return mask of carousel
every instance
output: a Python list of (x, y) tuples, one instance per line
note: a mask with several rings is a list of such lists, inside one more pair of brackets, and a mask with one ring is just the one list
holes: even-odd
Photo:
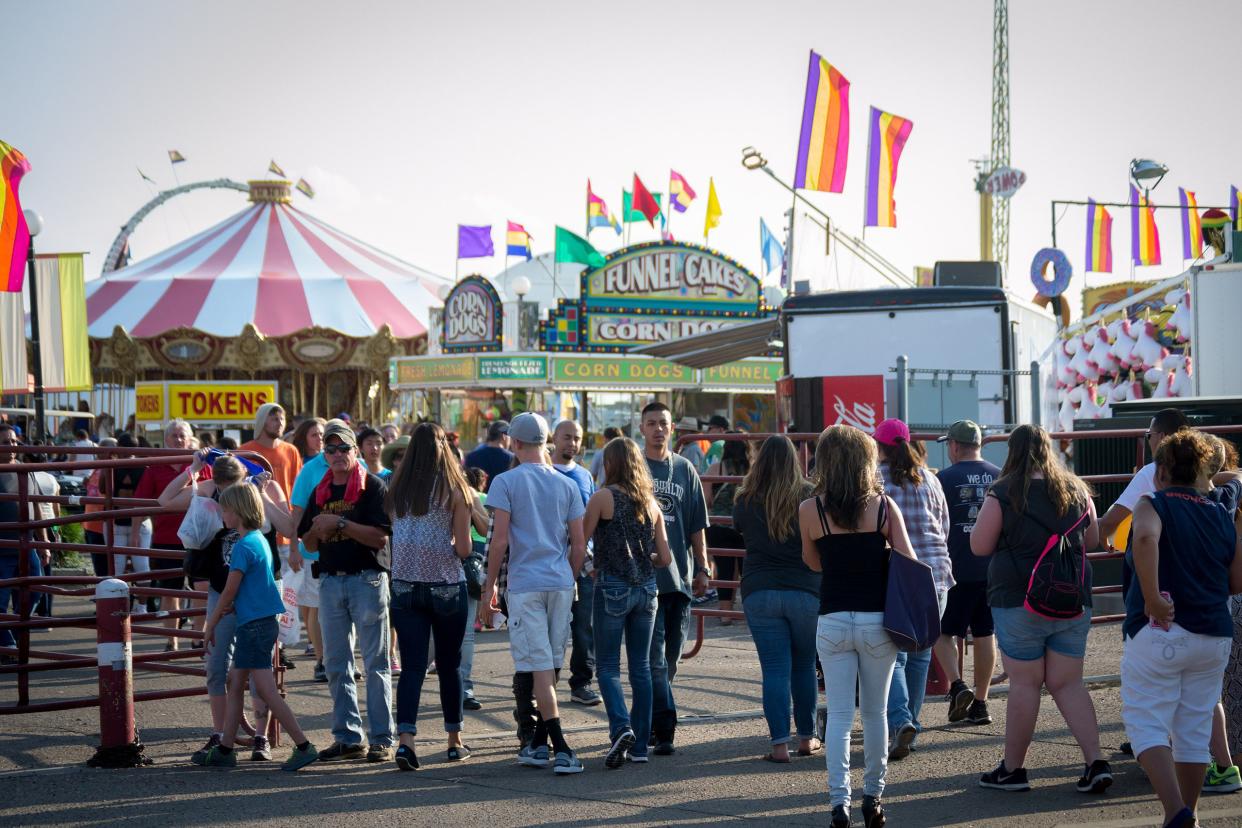
[(390, 358), (426, 353), (428, 309), (439, 304), (438, 290), (451, 281), (402, 261), (356, 239), (292, 206), (288, 181), (252, 181), (248, 208), (154, 256), (102, 275), (86, 285), (92, 368), (96, 382), (132, 388), (143, 381), (188, 380), (220, 382), (261, 379), (278, 382), (280, 401), (292, 412), (334, 413), (347, 410), (373, 422), (386, 417), (390, 409), (387, 375)]

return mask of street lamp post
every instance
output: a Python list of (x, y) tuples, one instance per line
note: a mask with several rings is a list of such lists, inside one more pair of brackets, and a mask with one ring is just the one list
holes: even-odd
[(33, 363), (32, 368), (34, 383), (35, 418), (33, 438), (36, 444), (42, 444), (46, 441), (45, 400), (41, 359), (40, 326), (36, 276), (34, 239), (43, 229), (42, 217), (32, 209), (23, 211), (31, 238), (27, 255), (27, 280), (29, 288), (31, 316), (31, 339)]

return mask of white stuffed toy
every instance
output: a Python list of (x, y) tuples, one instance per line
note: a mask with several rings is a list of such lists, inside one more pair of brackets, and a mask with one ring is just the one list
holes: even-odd
[(1145, 372), (1144, 377), (1144, 381), (1154, 387), (1150, 398), (1168, 398), (1170, 395), (1169, 391), (1172, 378), (1172, 372), (1159, 367), (1152, 367)]
[(1188, 397), (1193, 395), (1193, 366), (1191, 357), (1182, 355), (1172, 355), (1165, 358), (1163, 362), (1164, 369), (1172, 369), (1172, 378), (1169, 385), (1169, 397)]
[(1123, 370), (1129, 370), (1132, 366), (1131, 361), (1133, 351), (1137, 341), (1132, 331), (1132, 324), (1129, 319), (1121, 318), (1109, 325), (1109, 332), (1113, 341), (1110, 352)]
[(1174, 307), (1174, 312), (1165, 324), (1165, 328), (1173, 331), (1177, 342), (1181, 343), (1189, 340), (1193, 324), (1193, 316), (1191, 312), (1191, 296), (1189, 290), (1177, 289), (1166, 295), (1166, 302)]
[(1112, 352), (1108, 329), (1102, 323), (1087, 334), (1087, 338), (1091, 342), (1090, 359), (1096, 366), (1101, 376), (1115, 376), (1121, 367), (1119, 361)]
[(1143, 323), (1136, 343), (1132, 352), (1131, 365), (1137, 369), (1147, 370), (1160, 366), (1162, 361), (1169, 353), (1168, 349), (1159, 344), (1155, 323), (1148, 320)]

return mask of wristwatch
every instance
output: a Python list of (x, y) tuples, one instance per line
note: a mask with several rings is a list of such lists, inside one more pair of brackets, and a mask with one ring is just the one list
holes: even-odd
[(701, 566), (696, 566), (694, 569), (694, 577), (696, 577), (701, 573), (710, 577), (710, 572), (707, 567)]
[(337, 527), (337, 531), (343, 533), (345, 529), (347, 522), (346, 517), (342, 516), (338, 518)]

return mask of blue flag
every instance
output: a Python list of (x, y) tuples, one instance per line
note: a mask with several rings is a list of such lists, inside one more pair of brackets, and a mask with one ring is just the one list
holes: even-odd
[(765, 276), (773, 271), (782, 268), (784, 261), (784, 249), (778, 240), (771, 232), (761, 217), (760, 224), (761, 254), (765, 269)]

